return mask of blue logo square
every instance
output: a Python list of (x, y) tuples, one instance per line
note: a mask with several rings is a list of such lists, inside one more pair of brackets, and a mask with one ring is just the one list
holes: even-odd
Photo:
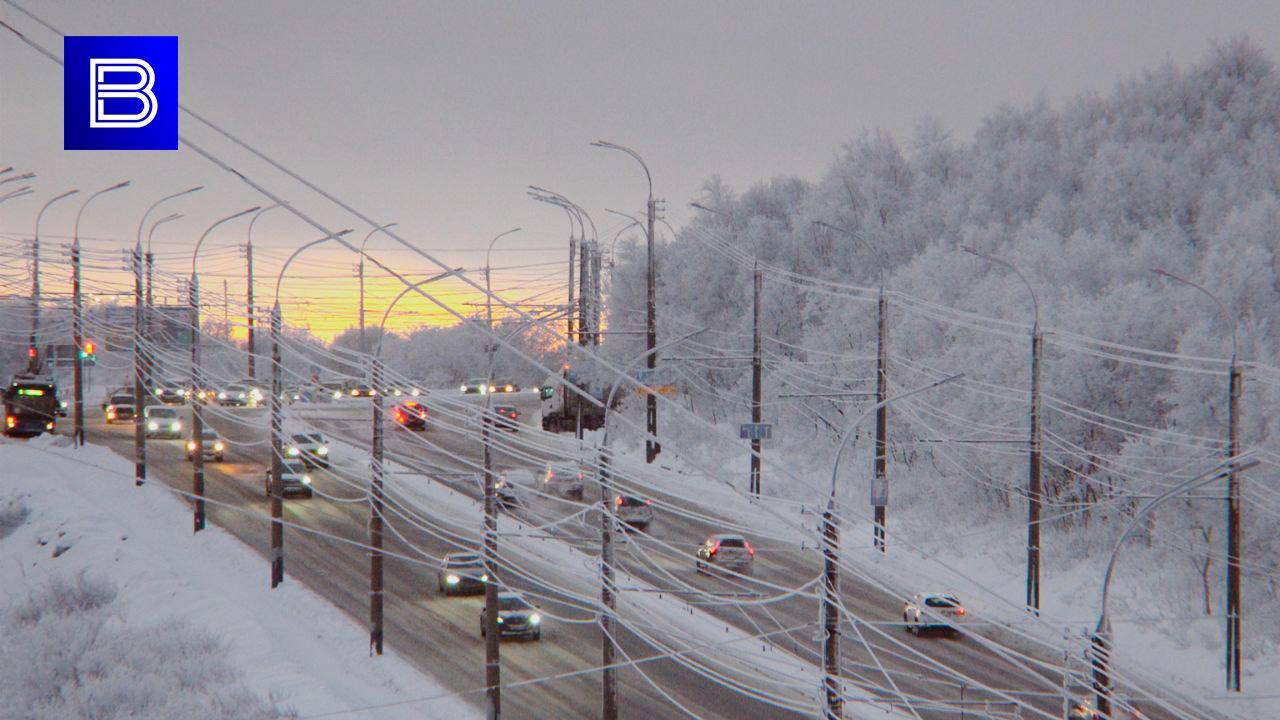
[(178, 150), (178, 36), (65, 36), (64, 44), (64, 148), (69, 150)]

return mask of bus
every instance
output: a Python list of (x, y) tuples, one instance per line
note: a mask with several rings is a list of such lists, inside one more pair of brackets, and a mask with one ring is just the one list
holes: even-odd
[(55, 382), (51, 378), (29, 375), (14, 375), (4, 393), (4, 431), (6, 436), (15, 436), (24, 435), (31, 436), (54, 431), (59, 407), (59, 399)]

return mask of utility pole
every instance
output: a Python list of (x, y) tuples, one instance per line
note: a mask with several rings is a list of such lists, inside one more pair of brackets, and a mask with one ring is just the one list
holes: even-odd
[(83, 447), (85, 434), (84, 426), (83, 377), (83, 357), (84, 349), (81, 283), (81, 249), (78, 234), (73, 241), (71, 252), (71, 259), (73, 267), (73, 342), (74, 346), (73, 383), (74, 406), (73, 413), (73, 444), (77, 447)]
[[(147, 323), (146, 330), (148, 341), (153, 341), (155, 336), (154, 323), (155, 312), (153, 298), (153, 281), (154, 255), (150, 248), (150, 236), (148, 242), (148, 249), (145, 254), (145, 296), (146, 311), (145, 315)], [(146, 371), (146, 382), (149, 387), (154, 387), (154, 363), (150, 355), (145, 358), (147, 364)], [(151, 231), (154, 232), (154, 225)]]
[(578, 344), (584, 347), (589, 344), (593, 329), (589, 317), (590, 291), (589, 287), (591, 245), (585, 236), (584, 229), (579, 257), (578, 322)]
[(284, 579), (282, 504), (283, 489), (281, 480), (283, 443), (282, 392), (280, 340), (281, 324), (281, 312), (278, 300), (273, 308), (270, 320), (270, 336), (272, 348), (272, 387), (270, 403), (271, 454), (271, 554), (271, 588), (277, 587)]
[(1030, 435), (1029, 441), (1028, 522), (1028, 551), (1026, 608), (1033, 614), (1038, 616), (1040, 608), (1040, 578), (1041, 496), (1042, 492), (1041, 479), (1040, 379), (1042, 336), (1037, 322), (1033, 327), (1032, 338), (1031, 374)]
[(598, 347), (601, 337), (602, 313), (603, 302), (602, 293), (602, 256), (598, 240), (593, 240), (592, 274), (593, 295), (593, 331), (592, 344)]
[(191, 320), (191, 333), (192, 433), (194, 448), (192, 456), (193, 466), (193, 493), (195, 500), (193, 523), (195, 533), (205, 528), (203, 446), (203, 427), (201, 391), (203, 387), (200, 375), (200, 350), (201, 332), (200, 325), (198, 276), (193, 272), (189, 284), (189, 313)]
[[(374, 393), (372, 400), (373, 413), (371, 475), (370, 556), (370, 636), (371, 654), (382, 655), (384, 623), (383, 618), (383, 470), (384, 436), (382, 397), (383, 392)], [(373, 357), (371, 376), (373, 388), (381, 388), (383, 371), (381, 357)]]
[(824, 560), (822, 617), (824, 636), (824, 684), (826, 708), (825, 713), (826, 720), (842, 720), (843, 700), (839, 682), (840, 668), (840, 650), (839, 635), (840, 615), (837, 599), (839, 592), (838, 560), (836, 555), (839, 539), (835, 516), (836, 502), (833, 492), (823, 516), (823, 556)]
[(224, 316), (223, 318), (226, 337), (229, 342), (231, 338), (231, 328), (229, 320), (229, 291), (228, 282), (225, 278), (223, 281), (224, 289)]
[(81, 270), (81, 246), (79, 236), (79, 225), (84, 212), (92, 201), (99, 196), (129, 186), (130, 181), (124, 181), (98, 191), (86, 198), (77, 214), (73, 234), (72, 254), (73, 276), (73, 342), (74, 346), (73, 361), (74, 410), (73, 415), (73, 442), (76, 447), (83, 447), (85, 440), (84, 415), (84, 365), (83, 308)]
[(609, 446), (602, 446), (599, 458), (601, 521), (601, 600), (602, 610), (600, 620), (602, 631), (602, 720), (618, 720), (617, 683), (615, 664), (614, 618), (616, 612), (616, 591), (613, 567), (613, 539), (615, 523), (612, 507)]
[(56, 202), (79, 192), (76, 188), (56, 196), (45, 203), (38, 214), (36, 220), (32, 251), (33, 255), (32, 266), (32, 326), (28, 350), (29, 372), (34, 374), (39, 372), (41, 365), (41, 357), (39, 351), (39, 328), (41, 305), (40, 266), (40, 223), (45, 212)]
[(247, 366), (248, 376), (251, 382), (256, 382), (255, 316), (253, 256), (253, 250), (250, 236), (246, 244), (247, 281), (246, 292), (247, 353)]
[(139, 241), (132, 254), (132, 268), (134, 275), (134, 329), (133, 342), (135, 421), (135, 486), (142, 486), (146, 478), (146, 421), (145, 412), (147, 396), (144, 386), (144, 377), (145, 365), (144, 361), (143, 336), (145, 325), (145, 307), (143, 301), (142, 268), (142, 249)]
[[(656, 346), (657, 337), (656, 320), (656, 279), (654, 234), (657, 204), (650, 193), (647, 203), (647, 224), (646, 228), (647, 248), (647, 302), (646, 347), (648, 354), (646, 364), (650, 377), (655, 374), (657, 355), (653, 350)], [(661, 447), (657, 440), (657, 406), (656, 395), (652, 392), (647, 392), (646, 400), (647, 435), (646, 442), (646, 463), (652, 463), (660, 452)]]
[(571, 232), (569, 243), (568, 288), (568, 294), (567, 301), (568, 305), (567, 320), (567, 338), (570, 343), (574, 342), (575, 330), (581, 333), (581, 328), (575, 326), (575, 260), (577, 249), (577, 241), (573, 231), (573, 226), (571, 221)]
[[(1228, 476), (1228, 552), (1226, 615), (1226, 687), (1228, 691), (1241, 692), (1241, 569), (1242, 533), (1241, 503), (1242, 490), (1236, 466), (1232, 464)], [(1230, 371), (1228, 446), (1228, 457), (1235, 457), (1239, 449), (1239, 407), (1243, 391), (1243, 377), (1233, 349)]]
[(886, 517), (888, 493), (887, 466), (887, 355), (886, 351), (887, 329), (887, 301), (882, 282), (878, 298), (877, 371), (876, 398), (878, 405), (876, 420), (876, 450), (874, 460), (874, 482), (882, 495), (877, 498), (878, 493), (873, 493), (873, 499), (879, 501), (874, 503), (874, 546), (884, 552), (886, 551)]
[[(493, 420), (491, 413), (492, 393), (486, 391), (482, 423), (483, 467), (483, 562), (485, 578), (484, 611), (485, 677), (486, 686), (487, 720), (498, 720), (501, 716), (500, 658), (500, 639), (498, 626), (497, 541), (497, 500), (492, 462), (491, 431)], [(488, 333), (486, 337), (488, 361), (486, 387), (493, 383), (494, 355), (497, 347), (494, 341), (492, 313), (492, 293), (489, 284), (490, 268), (487, 254), (486, 261), (486, 312)]]
[[(762, 422), (762, 362), (761, 317), (762, 274), (756, 262), (753, 274), (753, 345), (752, 368), (752, 423), (758, 427)], [(750, 476), (749, 490), (752, 495), (758, 496), (762, 494), (761, 477), (761, 458), (762, 442), (757, 436), (751, 440)]]

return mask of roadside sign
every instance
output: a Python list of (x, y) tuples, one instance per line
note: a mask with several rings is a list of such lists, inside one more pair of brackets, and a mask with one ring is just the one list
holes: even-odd
[(772, 431), (772, 425), (767, 423), (745, 423), (740, 425), (740, 439), (757, 440), (771, 439)]

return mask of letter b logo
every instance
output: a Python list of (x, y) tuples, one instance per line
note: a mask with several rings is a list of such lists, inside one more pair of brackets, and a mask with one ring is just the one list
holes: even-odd
[(178, 149), (177, 36), (67, 36), (64, 40), (64, 148), (69, 149), (109, 149), (113, 150)]

